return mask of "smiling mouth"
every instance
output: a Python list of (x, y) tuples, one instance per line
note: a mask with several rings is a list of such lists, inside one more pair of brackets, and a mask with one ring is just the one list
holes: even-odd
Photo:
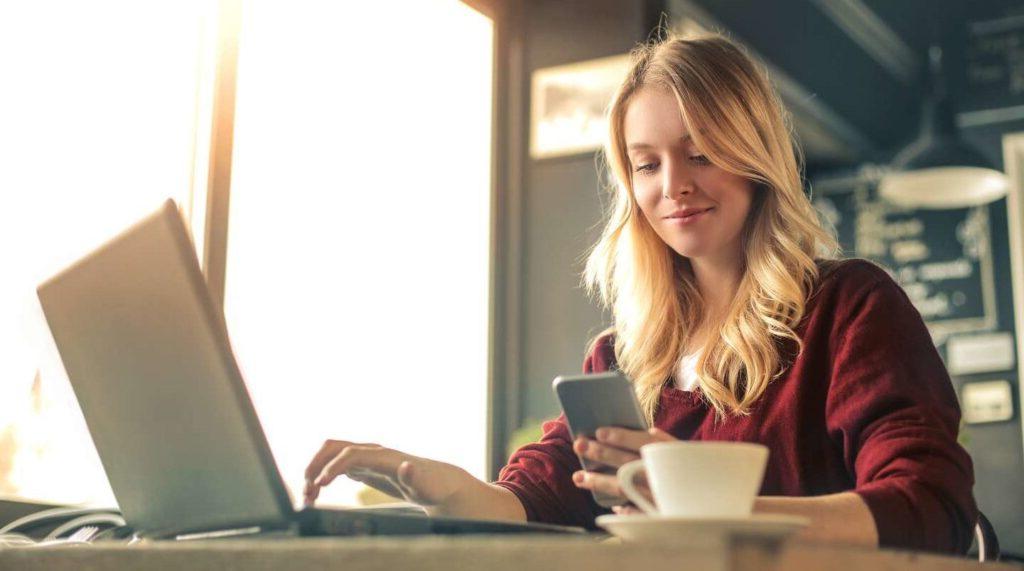
[(674, 215), (666, 217), (669, 220), (685, 220), (708, 212), (714, 208), (709, 208), (691, 213), (684, 216), (678, 216)]

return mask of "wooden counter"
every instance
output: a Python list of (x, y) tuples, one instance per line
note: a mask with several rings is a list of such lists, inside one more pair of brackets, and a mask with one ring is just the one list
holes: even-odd
[(0, 571), (91, 571), (141, 569), (152, 571), (203, 570), (216, 571), (254, 571), (323, 569), (387, 571), (410, 570), (449, 571), (469, 569), (488, 571), (650, 571), (694, 569), (713, 571), (825, 570), (829, 571), (866, 570), (875, 571), (915, 570), (954, 571), (972, 569), (1024, 569), (1024, 565), (983, 563), (970, 560), (932, 555), (791, 543), (779, 550), (765, 544), (739, 542), (728, 549), (682, 549), (677, 547), (622, 544), (616, 540), (570, 539), (541, 536), (466, 537), (269, 539), (265, 540), (216, 540), (181, 542), (146, 542), (133, 545), (112, 544), (41, 548), (0, 548)]

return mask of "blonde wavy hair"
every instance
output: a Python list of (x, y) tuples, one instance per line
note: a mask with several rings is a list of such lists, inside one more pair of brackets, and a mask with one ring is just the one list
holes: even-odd
[[(803, 189), (801, 178), (802, 157), (791, 131), (788, 115), (764, 73), (737, 45), (719, 36), (690, 38), (672, 38), (633, 49), (631, 69), (611, 102), (605, 159), (617, 183), (611, 190), (613, 200), (602, 235), (588, 255), (583, 283), (612, 312), (614, 325), (591, 341), (591, 352), (602, 336), (614, 332), (615, 353), (620, 369), (633, 380), (646, 419), (653, 425), (661, 390), (675, 370), (692, 335), (705, 317), (704, 306), (690, 263), (661, 240), (642, 214), (633, 192), (631, 168), (624, 138), (624, 115), (633, 95), (646, 87), (668, 89), (676, 97), (684, 123), (696, 146), (714, 165), (754, 182), (756, 191), (743, 232), (745, 270), (737, 294), (717, 329), (721, 335), (707, 337), (697, 367), (699, 390), (721, 419), (729, 415), (743, 415), (804, 346), (794, 330), (804, 315), (805, 304), (819, 278), (818, 259), (835, 257), (840, 252), (834, 236), (823, 227)], [(796, 343), (796, 355), (783, 351), (786, 339)]]

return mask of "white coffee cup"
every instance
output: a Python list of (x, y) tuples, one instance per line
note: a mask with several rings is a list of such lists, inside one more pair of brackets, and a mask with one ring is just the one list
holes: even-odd
[[(618, 469), (617, 476), (623, 493), (637, 506), (648, 515), (670, 517), (741, 518), (750, 516), (763, 479), (768, 457), (768, 447), (756, 443), (705, 441), (673, 441), (647, 444), (640, 448), (641, 459), (625, 464)], [(634, 484), (636, 473), (645, 469), (655, 504), (650, 503)]]

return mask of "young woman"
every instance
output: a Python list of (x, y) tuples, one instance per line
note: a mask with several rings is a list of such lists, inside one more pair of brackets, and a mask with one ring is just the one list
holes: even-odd
[(781, 104), (764, 75), (742, 51), (724, 38), (673, 39), (635, 49), (633, 67), (612, 102), (606, 155), (618, 183), (607, 227), (588, 259), (586, 279), (614, 315), (614, 326), (595, 340), (583, 367), (588, 373), (618, 368), (631, 378), (652, 429), (648, 433), (611, 428), (598, 430), (597, 439), (572, 442), (563, 416), (545, 424), (542, 440), (515, 451), (497, 482), (483, 483), (455, 466), (368, 444), (328, 440), (307, 469), (306, 502), (314, 501), (320, 488), (343, 474), (425, 506), (430, 514), (540, 521), (594, 527), (594, 517), (606, 512), (591, 499), (591, 489), (622, 496), (615, 477), (580, 470), (577, 453), (615, 468), (638, 457), (638, 448), (651, 441), (676, 439), (750, 441), (766, 444), (772, 452), (755, 511), (804, 515), (813, 521), (803, 534), (806, 539), (956, 552), (968, 549), (977, 511), (972, 495), (972, 461), (956, 441), (960, 413), (951, 382), (921, 318), (899, 286), (881, 268), (862, 260), (835, 261), (836, 242), (822, 229), (802, 186), (797, 156)]

